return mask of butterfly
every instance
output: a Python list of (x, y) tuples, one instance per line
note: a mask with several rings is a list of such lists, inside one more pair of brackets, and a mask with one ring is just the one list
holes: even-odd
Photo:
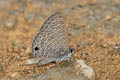
[(33, 56), (35, 56), (39, 58), (39, 65), (43, 65), (53, 62), (59, 63), (64, 60), (69, 60), (72, 56), (72, 55), (74, 52), (75, 51), (71, 48), (69, 48), (68, 43), (67, 34), (67, 30), (65, 28), (65, 22), (61, 12), (59, 11), (56, 12), (49, 17), (44, 23), (35, 36), (32, 42), (32, 52)]

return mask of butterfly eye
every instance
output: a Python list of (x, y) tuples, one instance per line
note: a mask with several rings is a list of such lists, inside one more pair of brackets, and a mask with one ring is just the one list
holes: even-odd
[(35, 47), (35, 51), (36, 51), (40, 48), (37, 47)]
[(70, 47), (70, 52), (73, 53), (75, 51), (71, 48)]

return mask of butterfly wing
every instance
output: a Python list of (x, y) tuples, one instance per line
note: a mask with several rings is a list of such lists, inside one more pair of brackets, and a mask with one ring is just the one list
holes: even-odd
[(59, 12), (57, 12), (55, 13), (48, 18), (40, 29), (38, 33), (36, 35), (33, 40), (32, 47), (32, 51), (33, 55), (38, 56), (41, 58), (42, 62), (42, 64), (46, 62), (46, 63), (49, 62), (54, 61), (61, 56), (63, 56), (67, 53), (69, 53), (68, 42), (67, 37), (66, 39), (65, 22), (64, 20), (61, 13)]

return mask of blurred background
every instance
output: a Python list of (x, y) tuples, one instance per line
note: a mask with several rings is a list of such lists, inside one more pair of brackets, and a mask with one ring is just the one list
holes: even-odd
[(49, 67), (39, 67), (34, 65), (26, 66), (22, 66), (24, 60), (31, 58), (31, 46), (33, 37), (42, 25), (47, 18), (56, 11), (61, 11), (65, 19), (67, 25), (69, 41), (69, 46), (70, 46), (75, 49), (75, 53), (72, 58), (85, 60), (89, 66), (91, 66), (94, 70), (96, 75), (95, 76), (95, 80), (120, 80), (120, 0), (0, 0), (0, 80), (15, 80), (15, 78), (30, 76), (30, 75), (37, 74), (41, 73)]

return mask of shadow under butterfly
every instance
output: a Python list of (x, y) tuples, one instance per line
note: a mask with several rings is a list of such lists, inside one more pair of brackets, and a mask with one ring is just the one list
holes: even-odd
[(30, 59), (25, 61), (25, 63), (29, 64), (30, 63), (38, 63), (40, 65), (44, 65), (52, 62), (56, 62), (58, 65), (61, 61), (66, 60), (68, 60), (69, 62), (69, 60), (72, 56), (72, 55), (74, 52), (75, 51), (71, 48), (69, 48), (68, 43), (67, 34), (67, 30), (65, 28), (65, 22), (61, 12), (58, 11), (56, 12), (49, 17), (44, 23), (38, 32), (35, 36), (32, 43), (32, 52), (33, 56), (36, 56), (36, 58)]

